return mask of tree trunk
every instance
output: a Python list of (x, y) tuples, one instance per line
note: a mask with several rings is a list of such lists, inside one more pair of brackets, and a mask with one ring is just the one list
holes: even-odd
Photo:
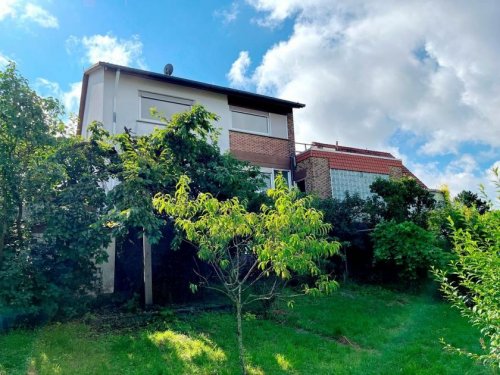
[(238, 289), (238, 295), (236, 303), (237, 326), (237, 332), (238, 344), (241, 373), (242, 375), (246, 375), (245, 361), (244, 356), (243, 336), (242, 327), (242, 313), (241, 290), (241, 285)]
[(5, 244), (5, 238), (6, 232), (5, 223), (0, 223), (0, 265), (2, 264), (4, 248)]
[(18, 238), (19, 246), (21, 249), (23, 245), (22, 220), (23, 214), (23, 206), (22, 201), (18, 201), (18, 212), (16, 220), (16, 230)]
[(153, 304), (152, 281), (152, 276), (151, 245), (148, 240), (146, 235), (143, 233), (143, 270), (145, 298), (145, 306), (148, 307)]
[(348, 279), (349, 275), (348, 267), (347, 250), (348, 249), (344, 249), (343, 259), (344, 261), (344, 266), (345, 266), (343, 278), (344, 283), (346, 283)]

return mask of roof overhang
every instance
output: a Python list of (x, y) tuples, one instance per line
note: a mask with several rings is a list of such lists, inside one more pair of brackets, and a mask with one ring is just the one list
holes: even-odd
[(180, 86), (222, 94), (227, 96), (230, 105), (242, 106), (250, 108), (259, 109), (282, 114), (290, 113), (295, 108), (304, 108), (305, 104), (281, 99), (273, 97), (230, 88), (177, 77), (114, 64), (103, 62), (99, 62), (84, 72), (80, 102), (79, 115), (79, 120), (77, 133), (81, 135), (83, 116), (87, 92), (89, 75), (94, 71), (100, 68), (107, 70), (120, 70), (120, 73), (158, 81)]

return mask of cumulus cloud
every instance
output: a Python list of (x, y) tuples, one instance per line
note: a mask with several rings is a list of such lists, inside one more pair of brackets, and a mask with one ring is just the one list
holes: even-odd
[(14, 17), (16, 14), (16, 9), (18, 1), (19, 0), (2, 0), (0, 3), (0, 21), (8, 17)]
[(118, 64), (118, 65), (135, 66), (145, 69), (146, 65), (142, 57), (142, 51), (143, 45), (138, 35), (134, 35), (129, 39), (120, 39), (110, 34), (104, 35), (100, 34), (89, 36), (85, 36), (81, 38), (70, 36), (65, 44), (68, 52), (72, 53), (76, 50), (83, 53), (85, 62), (91, 64), (101, 61)]
[(248, 51), (241, 51), (238, 58), (234, 61), (229, 72), (227, 76), (231, 86), (238, 88), (247, 88), (252, 80), (245, 75), (247, 75), (247, 71), (251, 63)]
[(44, 78), (37, 78), (34, 85), (35, 88), (40, 95), (47, 97), (53, 97), (59, 100), (64, 106), (66, 113), (69, 114), (75, 113), (78, 111), (82, 85), (80, 81), (70, 84), (68, 90), (63, 90), (58, 83), (48, 80)]
[(6, 67), (10, 60), (7, 56), (5, 56), (0, 53), (0, 69), (4, 69)]
[(239, 12), (239, 8), (238, 3), (234, 2), (227, 8), (217, 10), (214, 12), (214, 16), (222, 18), (223, 22), (227, 24), (233, 22), (237, 19)]
[[(479, 157), (470, 155), (465, 158), (460, 154), (469, 144), (483, 145), (497, 151), (500, 146), (500, 77), (498, 73), (500, 22), (500, 7), (497, 0), (473, 2), (467, 0), (428, 2), (418, 0), (398, 1), (356, 0), (345, 2), (326, 0), (247, 0), (258, 12), (260, 25), (275, 27), (287, 20), (293, 23), (293, 31), (288, 38), (270, 47), (254, 70), (241, 69), (241, 55), (234, 63), (228, 76), (232, 84), (232, 77), (259, 92), (305, 103), (307, 107), (294, 112), (297, 141), (308, 142), (316, 140), (377, 149), (388, 149), (395, 146), (391, 142), (399, 132), (408, 135), (416, 146), (411, 150), (401, 150), (400, 154), (413, 154), (414, 161), (427, 160), (422, 164), (415, 164), (416, 172), (430, 186), (437, 186), (448, 179), (452, 189), (462, 184), (472, 188), (485, 176), (484, 163), (473, 166), (470, 161)], [(438, 158), (445, 154), (454, 155), (454, 162), (440, 169), (437, 164), (428, 163), (429, 157)], [(498, 152), (489, 158), (490, 162), (499, 159)]]
[[(294, 18), (293, 32), (289, 39), (272, 46), (265, 54), (260, 64), (250, 75), (237, 76), (237, 82), (252, 82), (259, 92), (305, 102), (308, 106), (296, 114), (297, 134), (299, 139), (306, 141), (321, 139), (371, 147), (386, 147), (391, 135), (399, 128), (425, 140), (420, 151), (427, 154), (456, 153), (463, 141), (473, 141), (500, 146), (500, 77), (495, 63), (500, 60), (500, 47), (495, 36), (500, 34), (500, 8), (495, 0), (472, 4), (468, 1), (445, 2), (399, 1), (368, 1), (336, 2), (324, 0), (296, 1), (248, 0), (263, 15), (262, 23), (274, 24), (289, 18)], [(238, 68), (244, 60), (240, 56), (229, 72), (242, 72)]]
[(485, 170), (481, 169), (472, 155), (465, 154), (450, 163), (443, 169), (438, 167), (438, 163), (408, 163), (411, 169), (427, 186), (437, 188), (444, 186), (448, 187), (452, 195), (455, 196), (463, 190), (469, 190), (480, 194), (480, 185), (483, 185), (487, 195), (491, 200), (495, 199), (497, 195), (494, 176), (492, 171), (494, 167), (500, 167), (500, 160), (495, 162)]
[(35, 23), (44, 28), (58, 28), (59, 26), (58, 19), (45, 9), (38, 5), (31, 3), (27, 3), (23, 5), (24, 1), (18, 0), (3, 0), (0, 4), (0, 21), (9, 17), (17, 21), (21, 21), (25, 23)]
[(23, 16), (22, 14), (21, 19), (34, 22), (45, 28), (58, 28), (59, 26), (58, 19), (47, 11), (39, 6), (30, 3), (25, 6)]

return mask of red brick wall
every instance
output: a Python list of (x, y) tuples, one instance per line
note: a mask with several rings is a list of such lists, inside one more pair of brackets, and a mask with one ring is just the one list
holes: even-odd
[(285, 169), (290, 169), (290, 157), (294, 148), (289, 140), (259, 135), (250, 134), (233, 130), (229, 131), (230, 151), (237, 159), (248, 161), (257, 166)]
[(248, 161), (252, 164), (265, 167), (284, 169), (290, 169), (290, 157), (295, 155), (295, 142), (293, 112), (287, 115), (288, 140), (269, 136), (252, 134), (234, 130), (229, 130), (230, 151), (235, 157), (241, 160)]
[(305, 185), (306, 193), (312, 194), (313, 193), (322, 198), (330, 198), (332, 195), (329, 163), (327, 158), (317, 157), (311, 157), (306, 159), (302, 160), (297, 163), (297, 174), (303, 174), (299, 172), (305, 171)]

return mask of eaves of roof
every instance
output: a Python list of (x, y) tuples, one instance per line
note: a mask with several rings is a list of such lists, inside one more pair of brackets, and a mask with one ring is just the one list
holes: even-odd
[(88, 77), (94, 71), (102, 67), (106, 69), (115, 70), (120, 70), (120, 74), (126, 74), (191, 88), (227, 95), (229, 104), (238, 105), (248, 105), (257, 108), (263, 106), (284, 113), (290, 112), (294, 108), (303, 108), (306, 104), (281, 99), (273, 97), (220, 86), (168, 75), (128, 67), (104, 62), (98, 62), (84, 72), (82, 84), (82, 92), (80, 101), (79, 118), (79, 123), (77, 132), (81, 133), (81, 124), (85, 103), (88, 84)]

